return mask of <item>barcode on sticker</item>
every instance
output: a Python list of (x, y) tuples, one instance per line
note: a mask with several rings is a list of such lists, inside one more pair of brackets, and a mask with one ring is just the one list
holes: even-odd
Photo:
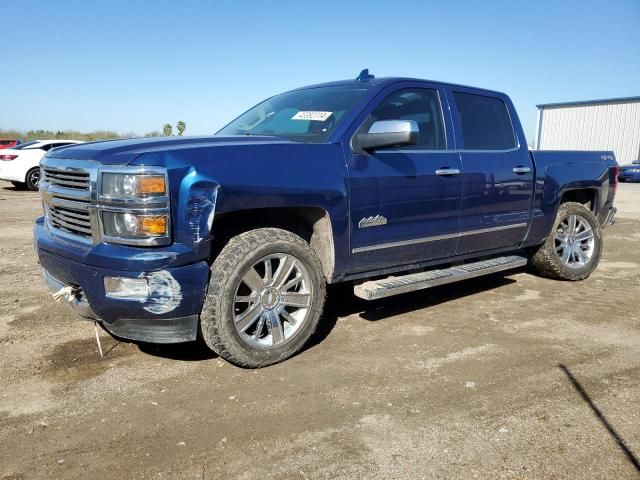
[(326, 121), (334, 112), (318, 111), (298, 111), (292, 118), (292, 120), (297, 120), (318, 121)]

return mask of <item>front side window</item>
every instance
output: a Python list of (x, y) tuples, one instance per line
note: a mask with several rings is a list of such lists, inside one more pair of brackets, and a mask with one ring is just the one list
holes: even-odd
[(330, 135), (348, 112), (352, 110), (365, 94), (366, 89), (353, 87), (338, 86), (334, 87), (320, 87), (294, 91), (275, 96), (259, 104), (241, 116), (219, 131), (216, 135), (261, 135), (285, 137), (291, 140), (309, 143), (320, 143), (326, 141)]
[(516, 147), (515, 134), (507, 108), (504, 102), (497, 98), (458, 92), (453, 93), (461, 126), (464, 146), (464, 150), (507, 150)]
[(416, 122), (419, 130), (418, 141), (416, 145), (403, 146), (394, 148), (404, 150), (446, 150), (446, 139), (438, 91), (432, 89), (418, 88), (406, 88), (394, 92), (384, 99), (372, 112), (367, 118), (360, 129), (362, 133), (366, 133), (374, 122), (384, 120), (412, 120)]

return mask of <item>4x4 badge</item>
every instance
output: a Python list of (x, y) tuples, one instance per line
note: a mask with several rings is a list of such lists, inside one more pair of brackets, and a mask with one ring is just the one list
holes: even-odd
[(358, 224), (358, 228), (366, 228), (370, 227), (386, 225), (387, 223), (387, 218), (381, 215), (373, 216), (361, 219)]

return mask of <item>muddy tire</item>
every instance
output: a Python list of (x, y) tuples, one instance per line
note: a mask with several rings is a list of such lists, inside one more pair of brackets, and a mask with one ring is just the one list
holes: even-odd
[(326, 289), (321, 263), (307, 242), (291, 232), (274, 228), (261, 228), (244, 233), (232, 238), (222, 250), (211, 266), (210, 280), (201, 317), (201, 330), (204, 341), (214, 352), (235, 365), (251, 368), (263, 367), (283, 361), (299, 351), (315, 331), (323, 309)]
[(585, 279), (594, 271), (598, 264), (601, 256), (603, 243), (601, 227), (596, 217), (588, 208), (581, 204), (573, 202), (568, 202), (560, 205), (551, 233), (544, 244), (540, 246), (532, 252), (531, 261), (532, 265), (537, 272), (544, 277), (562, 280), (576, 281)]
[(40, 179), (40, 167), (36, 167), (31, 169), (27, 172), (26, 179), (26, 186), (28, 190), (33, 191), (37, 191)]

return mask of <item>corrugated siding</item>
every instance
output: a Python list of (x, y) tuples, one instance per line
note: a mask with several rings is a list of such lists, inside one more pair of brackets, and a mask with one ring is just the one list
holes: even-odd
[(620, 164), (628, 164), (635, 160), (640, 159), (640, 102), (623, 102), (607, 104), (549, 107), (543, 108), (538, 149), (549, 150), (560, 149), (583, 150), (613, 150)]

